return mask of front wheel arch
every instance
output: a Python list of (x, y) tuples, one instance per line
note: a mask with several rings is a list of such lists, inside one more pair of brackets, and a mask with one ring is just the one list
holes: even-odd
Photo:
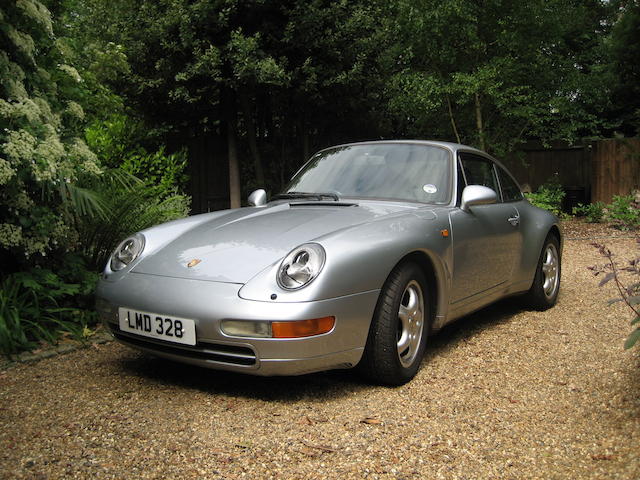
[[(393, 386), (401, 385), (412, 379), (419, 369), (423, 358), (427, 340), (431, 332), (435, 307), (433, 280), (435, 275), (429, 264), (425, 264), (424, 257), (409, 255), (396, 264), (388, 276), (382, 288), (370, 326), (364, 353), (358, 366), (361, 373), (378, 383)], [(416, 338), (412, 315), (406, 315), (411, 308), (408, 302), (404, 307), (407, 294), (412, 294), (419, 299), (419, 317), (420, 333)], [(403, 344), (402, 339), (406, 339), (407, 330), (414, 333), (414, 341)], [(407, 346), (406, 353), (400, 352)]]
[(430, 316), (428, 324), (429, 329), (428, 334), (431, 334), (435, 318), (439, 309), (440, 291), (440, 287), (438, 282), (438, 278), (435, 267), (431, 258), (426, 253), (417, 251), (406, 255), (393, 267), (395, 268), (404, 263), (414, 263), (418, 265), (426, 279), (428, 293), (431, 305), (430, 312)]

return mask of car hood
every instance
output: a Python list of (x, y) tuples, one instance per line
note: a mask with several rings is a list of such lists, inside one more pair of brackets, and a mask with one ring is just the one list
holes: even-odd
[(165, 276), (203, 280), (244, 284), (261, 271), (283, 257), (294, 248), (303, 243), (316, 240), (323, 236), (385, 216), (417, 209), (416, 205), (398, 203), (376, 202), (354, 204), (323, 202), (301, 202), (297, 203), (282, 203), (260, 208), (247, 208), (230, 212), (199, 224), (168, 243), (163, 248), (145, 257), (133, 268), (133, 272)]

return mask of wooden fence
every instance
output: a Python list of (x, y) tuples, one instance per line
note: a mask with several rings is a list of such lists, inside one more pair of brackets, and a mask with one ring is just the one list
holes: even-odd
[(579, 145), (571, 145), (560, 143), (555, 143), (548, 147), (544, 147), (539, 143), (528, 143), (516, 154), (504, 160), (505, 165), (509, 168), (521, 185), (527, 185), (534, 191), (556, 174), (567, 194), (565, 208), (568, 212), (578, 203), (583, 203), (601, 201), (609, 204), (614, 195), (626, 195), (640, 188), (640, 138), (625, 138), (600, 140)]
[(591, 181), (592, 189), (591, 202), (599, 201), (610, 203), (614, 195), (626, 195), (637, 189), (640, 189), (640, 138), (625, 139), (610, 139), (594, 142), (592, 150), (591, 163), (592, 176)]
[(556, 176), (567, 193), (564, 209), (568, 211), (579, 203), (589, 202), (591, 181), (591, 147), (587, 145), (571, 145), (561, 142), (555, 142), (546, 148), (539, 142), (529, 142), (511, 156), (503, 160), (505, 164), (525, 191), (536, 191), (540, 186)]
[(229, 208), (229, 185), (228, 164), (226, 152), (226, 146), (218, 134), (195, 139), (190, 142), (188, 151), (189, 155), (189, 192), (192, 197), (192, 214), (202, 213)]
[[(614, 195), (625, 195), (640, 187), (640, 138), (628, 139), (601, 140), (577, 146), (559, 143), (546, 147), (539, 143), (532, 142), (524, 145), (519, 152), (505, 159), (501, 159), (513, 174), (521, 185), (528, 185), (533, 192), (556, 174), (567, 193), (565, 209), (570, 212), (572, 207), (579, 203), (602, 201), (609, 204)], [(199, 213), (222, 209), (229, 207), (228, 167), (224, 140), (215, 135), (204, 138), (194, 139), (190, 144), (189, 153), (190, 192), (193, 198), (192, 205), (192, 213)]]

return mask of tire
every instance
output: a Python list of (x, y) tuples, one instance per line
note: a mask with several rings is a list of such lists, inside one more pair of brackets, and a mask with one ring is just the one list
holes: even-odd
[(423, 357), (430, 324), (430, 312), (427, 300), (428, 289), (424, 274), (416, 264), (406, 263), (398, 266), (391, 272), (382, 289), (376, 306), (362, 360), (359, 365), (361, 372), (376, 383), (395, 386), (404, 384), (413, 378), (419, 369)]
[(533, 283), (529, 291), (526, 295), (527, 301), (531, 308), (541, 311), (547, 310), (556, 304), (560, 288), (561, 272), (561, 259), (558, 239), (555, 235), (549, 234), (546, 239), (539, 258)]

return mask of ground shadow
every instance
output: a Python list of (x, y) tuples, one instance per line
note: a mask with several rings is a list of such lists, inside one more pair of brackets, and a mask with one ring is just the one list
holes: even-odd
[(218, 371), (157, 358), (144, 353), (121, 359), (120, 364), (126, 375), (139, 377), (154, 382), (203, 392), (271, 401), (323, 400), (349, 394), (372, 387), (351, 370), (337, 370), (297, 376), (271, 377), (262, 377), (233, 372)]
[[(307, 401), (321, 401), (373, 388), (381, 388), (360, 377), (356, 370), (337, 370), (292, 377), (262, 377), (214, 370), (182, 364), (140, 353), (122, 359), (119, 364), (126, 375), (142, 378), (155, 383), (178, 386), (203, 392), (271, 401), (295, 401), (303, 399)], [(423, 368), (427, 368), (430, 359), (481, 332), (509, 321), (511, 317), (522, 310), (518, 300), (507, 299), (463, 318), (444, 328), (431, 338), (423, 364)]]
[(511, 297), (495, 303), (491, 305), (459, 319), (443, 328), (432, 336), (423, 364), (439, 354), (454, 348), (460, 343), (466, 341), (482, 332), (486, 331), (508, 322), (517, 314), (525, 310), (522, 304), (522, 299), (518, 297)]

